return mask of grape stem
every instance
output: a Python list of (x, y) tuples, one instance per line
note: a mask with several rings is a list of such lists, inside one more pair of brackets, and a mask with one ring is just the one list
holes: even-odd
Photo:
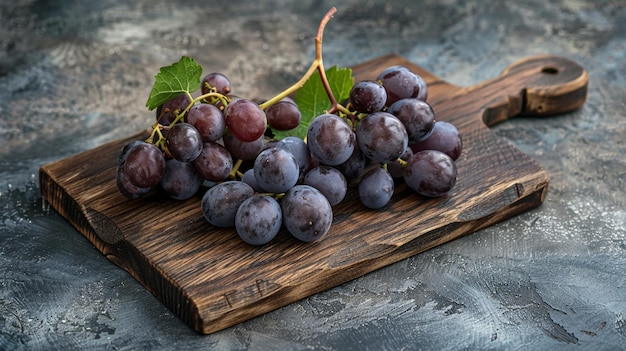
[(315, 58), (311, 65), (304, 75), (295, 83), (272, 98), (259, 105), (262, 111), (286, 97), (294, 93), (303, 86), (308, 79), (313, 75), (316, 70), (319, 72), (321, 80), (331, 103), (331, 107), (329, 111), (334, 111), (338, 109), (338, 104), (333, 94), (326, 76), (323, 63), (322, 52), (322, 46), (323, 32), (327, 24), (336, 12), (336, 8), (332, 7), (325, 15), (320, 22), (315, 39)]
[[(262, 110), (276, 103), (300, 89), (313, 74), (318, 71), (324, 88), (330, 101), (330, 107), (327, 113), (333, 113), (339, 111), (347, 115), (352, 121), (354, 126), (354, 115), (345, 107), (339, 104), (334, 96), (324, 68), (322, 53), (323, 32), (327, 24), (336, 12), (336, 8), (332, 7), (325, 15), (320, 22), (315, 38), (315, 58), (305, 74), (295, 83), (275, 96), (259, 105)], [(185, 114), (198, 102), (211, 97), (219, 99), (225, 106), (230, 102), (230, 98), (213, 90), (210, 92), (202, 95), (194, 99), (190, 92), (185, 92), (191, 101), (183, 111), (175, 111), (175, 119), (168, 125), (171, 126), (184, 120)], [(166, 128), (157, 121), (153, 126), (153, 131), (147, 141), (154, 144), (161, 144), (163, 136), (159, 129)], [(236, 175), (236, 170), (231, 173), (231, 177)], [(158, 140), (154, 140), (156, 135), (158, 135)]]

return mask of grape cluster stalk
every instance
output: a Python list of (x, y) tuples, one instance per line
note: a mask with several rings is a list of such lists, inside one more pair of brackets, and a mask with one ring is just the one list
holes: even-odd
[[(274, 97), (261, 103), (234, 95), (230, 82), (224, 73), (212, 72), (201, 78), (200, 96), (194, 98), (190, 92), (184, 92), (158, 105), (152, 133), (146, 140), (136, 140), (125, 145), (119, 156), (116, 181), (119, 192), (129, 199), (138, 199), (157, 189), (173, 199), (182, 200), (199, 197), (202, 213), (209, 225), (221, 228), (233, 228), (242, 240), (251, 245), (268, 244), (283, 228), (299, 241), (308, 242), (320, 240), (329, 232), (333, 219), (333, 208), (344, 200), (350, 188), (355, 188), (363, 206), (371, 210), (383, 209), (391, 202), (397, 182), (404, 182), (419, 195), (414, 198), (446, 196), (453, 188), (457, 178), (456, 162), (462, 151), (462, 140), (458, 130), (450, 123), (436, 120), (434, 111), (427, 101), (428, 87), (422, 77), (403, 66), (386, 67), (375, 79), (357, 82), (352, 86), (347, 101), (341, 104), (335, 99), (325, 72), (322, 56), (322, 34), (325, 26), (336, 11), (333, 7), (321, 21), (315, 38), (316, 56), (310, 67), (300, 80)], [(304, 116), (291, 96), (317, 71), (328, 96), (328, 109), (311, 119), (304, 138), (289, 136), (276, 140), (272, 131), (289, 131), (299, 126)]]

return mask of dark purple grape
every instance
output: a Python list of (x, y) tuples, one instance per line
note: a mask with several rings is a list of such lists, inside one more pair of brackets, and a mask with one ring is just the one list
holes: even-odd
[[(387, 165), (387, 169), (391, 176), (395, 179), (399, 179), (403, 177), (404, 173), (404, 167), (402, 163), (400, 161), (396, 160), (397, 161), (392, 162)], [(412, 152), (411, 148), (407, 147), (407, 148), (403, 154), (398, 158), (404, 161), (408, 161), (409, 158), (413, 156), (413, 152)]]
[(265, 147), (266, 144), (263, 136), (251, 142), (246, 142), (242, 141), (237, 138), (231, 133), (227, 131), (223, 137), (223, 141), (225, 146), (231, 154), (234, 160), (240, 160), (247, 161), (254, 160), (258, 155)]
[(256, 179), (253, 168), (250, 168), (244, 172), (242, 176), (241, 181), (246, 183), (247, 184), (251, 187), (252, 187), (255, 192), (260, 193), (267, 192), (265, 189), (261, 188)]
[(463, 148), (461, 135), (456, 127), (451, 123), (443, 121), (437, 121), (434, 125), (433, 130), (427, 138), (420, 142), (411, 144), (410, 147), (414, 153), (425, 150), (437, 150), (445, 153), (454, 160), (458, 159), (461, 153)]
[(267, 127), (267, 122), (265, 112), (260, 108), (258, 104), (251, 100), (245, 99), (238, 99), (230, 102), (224, 112), (224, 116), (226, 125), (232, 134), (242, 141), (251, 142), (263, 136)]
[(384, 108), (387, 100), (387, 94), (384, 87), (380, 84), (374, 81), (365, 80), (357, 83), (351, 88), (350, 95), (350, 102), (353, 108), (358, 112), (367, 114), (380, 111)]
[(201, 103), (203, 104), (195, 104), (188, 112), (186, 118), (187, 122), (195, 127), (200, 134), (204, 142), (216, 141), (222, 138), (226, 126), (222, 111), (221, 111), (214, 105)]
[(311, 152), (321, 163), (333, 166), (338, 165), (344, 162), (352, 155), (356, 142), (355, 134), (347, 123), (340, 117), (333, 114), (323, 114), (313, 119), (308, 128), (307, 135), (307, 143)]
[(314, 187), (324, 194), (332, 206), (339, 204), (345, 197), (347, 192), (347, 181), (343, 174), (335, 168), (328, 166), (320, 165), (307, 172), (302, 183)]
[(231, 93), (231, 86), (230, 82), (226, 76), (220, 73), (214, 72), (208, 74), (204, 76), (201, 82), (201, 92), (203, 95), (211, 92), (211, 88), (215, 88), (215, 92), (219, 93), (223, 95), (227, 95)]
[(227, 179), (233, 167), (233, 160), (229, 151), (223, 146), (214, 142), (205, 142), (199, 156), (193, 161), (193, 165), (203, 179), (215, 182), (219, 182)]
[(119, 156), (118, 161), (120, 164), (125, 161), (128, 154), (131, 149), (135, 146), (144, 142), (141, 140), (135, 140), (125, 144), (121, 151)]
[(124, 165), (124, 172), (131, 183), (140, 188), (147, 188), (155, 186), (160, 182), (165, 166), (165, 160), (162, 151), (155, 146), (146, 142), (142, 142), (132, 147), (128, 152)]
[[(161, 105), (157, 107), (156, 112), (156, 117), (158, 122), (163, 125), (169, 125), (176, 119), (175, 111), (182, 112), (191, 102), (191, 100), (187, 94), (180, 94), (168, 101)], [(162, 113), (167, 109), (168, 112)]]
[(241, 239), (245, 242), (252, 245), (262, 245), (271, 241), (276, 235), (280, 229), (282, 224), (282, 211), (278, 202), (272, 197), (265, 195), (253, 195), (245, 200), (239, 207), (236, 213), (235, 220), (235, 224), (236, 230)]
[(174, 159), (183, 162), (193, 162), (199, 155), (202, 150), (203, 142), (199, 132), (190, 123), (177, 123), (168, 130), (165, 138), (166, 140), (167, 149)]
[(119, 192), (126, 197), (130, 199), (136, 199), (148, 193), (152, 189), (149, 187), (139, 187), (133, 184), (130, 181), (125, 171), (124, 162), (121, 162), (116, 171), (116, 185)]
[(293, 236), (302, 241), (309, 242), (321, 239), (329, 230), (332, 223), (333, 215), (332, 208), (326, 197), (317, 189), (308, 185), (296, 185), (289, 190), (281, 200), (281, 205), (283, 216), (283, 223), (285, 227)]
[(410, 144), (416, 143), (425, 139), (430, 135), (435, 123), (435, 117), (433, 109), (427, 102), (414, 98), (405, 98), (397, 101), (390, 106), (387, 111), (397, 117), (404, 125), (408, 134)]
[(392, 197), (394, 190), (394, 182), (392, 177), (386, 169), (379, 167), (373, 167), (365, 172), (361, 178), (358, 187), (359, 197), (362, 204), (371, 209), (379, 209), (386, 205)]
[(446, 154), (436, 150), (425, 150), (416, 153), (409, 159), (405, 168), (404, 179), (409, 187), (419, 194), (428, 197), (438, 197), (444, 195), (452, 189), (456, 183), (457, 169), (453, 159)]
[(273, 147), (262, 151), (257, 157), (254, 162), (254, 174), (259, 186), (269, 192), (276, 193), (284, 193), (296, 184), (299, 178), (299, 167), (295, 158), (290, 152), (279, 148)]
[(359, 147), (355, 147), (353, 152), (350, 158), (343, 163), (334, 167), (340, 171), (344, 176), (348, 182), (350, 182), (356, 179), (360, 176), (366, 165), (366, 160), (365, 156), (361, 151)]
[(386, 106), (390, 106), (397, 101), (403, 98), (417, 98), (421, 100), (426, 100), (427, 94), (426, 85), (422, 77), (409, 70), (409, 69), (403, 66), (390, 66), (382, 71), (378, 76), (376, 80), (381, 82), (387, 93), (387, 97)]
[(272, 128), (279, 130), (290, 130), (295, 128), (301, 123), (301, 113), (296, 103), (290, 98), (287, 97), (282, 100), (266, 108), (265, 112), (267, 119), (267, 124)]
[(408, 145), (408, 137), (406, 129), (400, 120), (391, 114), (386, 112), (375, 112), (361, 119), (357, 125), (356, 134), (358, 145), (365, 156), (371, 160), (378, 163), (388, 163), (397, 160), (404, 152)]
[(293, 154), (299, 166), (300, 172), (300, 176), (303, 177), (305, 172), (311, 168), (311, 157), (309, 149), (306, 143), (301, 139), (297, 137), (293, 136), (289, 136), (282, 139), (275, 144), (276, 147), (286, 150)]
[(177, 161), (176, 159), (168, 159), (165, 164), (165, 169), (160, 184), (161, 189), (170, 197), (177, 200), (183, 200), (191, 198), (198, 190), (202, 182), (202, 178), (191, 163)]
[(250, 186), (243, 182), (234, 180), (220, 183), (207, 190), (202, 199), (201, 206), (204, 218), (211, 224), (217, 227), (235, 227), (235, 216), (238, 208), (246, 199), (254, 195), (254, 191)]

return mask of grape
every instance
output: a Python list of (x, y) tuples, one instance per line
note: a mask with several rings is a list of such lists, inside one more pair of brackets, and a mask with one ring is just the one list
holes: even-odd
[(203, 103), (194, 105), (188, 112), (186, 118), (187, 122), (194, 126), (200, 134), (203, 141), (207, 142), (219, 140), (223, 136), (226, 126), (222, 111), (213, 105)]
[(456, 182), (457, 172), (456, 166), (452, 158), (445, 153), (435, 150), (425, 150), (416, 153), (409, 159), (405, 168), (404, 179), (409, 187), (419, 194), (428, 197), (438, 197), (443, 195), (452, 189)]
[(121, 162), (116, 171), (116, 185), (119, 192), (126, 197), (130, 199), (136, 199), (148, 193), (152, 189), (149, 187), (139, 187), (131, 183), (125, 171), (124, 162)]
[(387, 163), (392, 162), (399, 158), (408, 146), (408, 137), (406, 129), (400, 120), (391, 114), (386, 112), (376, 112), (368, 115), (359, 121), (356, 130), (356, 134), (358, 145), (365, 156), (375, 162), (382, 163)]
[(414, 153), (425, 150), (437, 150), (445, 153), (455, 161), (460, 155), (462, 151), (462, 138), (457, 128), (451, 123), (443, 121), (437, 121), (434, 125), (433, 129), (429, 136), (424, 140), (418, 143), (411, 144), (410, 147)]
[(366, 159), (364, 155), (361, 151), (359, 147), (355, 147), (353, 152), (347, 161), (341, 164), (334, 167), (340, 171), (344, 176), (348, 182), (356, 179), (360, 176), (366, 165)]
[(376, 82), (367, 80), (365, 81), (361, 81), (355, 84), (350, 91), (350, 103), (358, 112), (367, 114), (380, 111), (384, 108), (387, 100), (387, 94), (384, 87)]
[(235, 227), (235, 216), (238, 208), (246, 199), (254, 195), (254, 190), (244, 182), (232, 180), (219, 183), (206, 191), (201, 202), (201, 208), (205, 219), (211, 224), (217, 227)]
[(250, 186), (254, 191), (259, 193), (266, 192), (266, 190), (261, 188), (256, 179), (253, 168), (250, 168), (244, 172), (242, 176), (241, 181), (244, 182)]
[(177, 200), (184, 200), (192, 197), (198, 190), (202, 182), (201, 176), (197, 172), (192, 163), (181, 162), (175, 159), (168, 159), (165, 164), (165, 169), (160, 184), (162, 190), (170, 197)]
[(289, 136), (284, 138), (277, 142), (275, 146), (290, 152), (293, 154), (298, 164), (301, 178), (304, 174), (304, 173), (311, 168), (311, 161), (312, 163), (310, 152), (306, 143), (301, 139), (297, 137), (293, 136)]
[(165, 138), (168, 151), (169, 151), (172, 157), (182, 162), (192, 162), (197, 158), (202, 150), (203, 143), (200, 133), (191, 124), (182, 122), (184, 123), (178, 123), (174, 125), (168, 130)]
[(120, 153), (118, 160), (119, 164), (120, 164), (125, 161), (130, 150), (135, 146), (144, 142), (140, 140), (135, 140), (125, 144)]
[(380, 167), (374, 167), (364, 173), (359, 183), (358, 188), (359, 196), (362, 204), (371, 209), (379, 209), (386, 205), (390, 200), (394, 191), (394, 182), (392, 177), (387, 170)]
[(286, 97), (280, 101), (266, 108), (265, 113), (267, 117), (267, 122), (269, 126), (277, 130), (288, 130), (296, 128), (301, 123), (301, 113), (296, 103), (290, 98)]
[(244, 99), (238, 99), (230, 102), (224, 112), (224, 116), (226, 124), (232, 134), (242, 141), (249, 142), (256, 140), (264, 135), (267, 125), (265, 112), (252, 100)]
[(387, 93), (387, 97), (386, 106), (390, 106), (397, 101), (403, 98), (417, 98), (425, 101), (427, 96), (427, 89), (424, 80), (418, 75), (411, 71), (407, 68), (402, 66), (392, 66), (383, 70), (378, 76), (376, 80), (381, 82)]
[(258, 155), (265, 147), (264, 135), (255, 140), (250, 142), (246, 142), (242, 141), (237, 138), (231, 133), (227, 131), (223, 137), (223, 141), (225, 146), (231, 154), (234, 159), (240, 159), (246, 161), (254, 160)]
[(293, 236), (302, 241), (309, 242), (321, 239), (329, 230), (332, 223), (333, 215), (332, 208), (326, 197), (317, 189), (308, 185), (297, 185), (289, 189), (281, 201), (281, 207), (283, 215), (283, 223), (285, 227)]
[(274, 147), (262, 151), (257, 157), (254, 162), (254, 174), (259, 186), (269, 192), (278, 193), (282, 193), (287, 191), (297, 183), (299, 176), (299, 168), (295, 157), (288, 151)]
[(387, 111), (388, 112), (396, 116), (404, 125), (408, 134), (410, 144), (419, 142), (427, 138), (431, 133), (435, 123), (435, 117), (433, 109), (427, 102), (414, 98), (405, 98), (397, 101), (390, 106)]
[(223, 95), (228, 95), (231, 91), (231, 86), (230, 82), (226, 76), (220, 73), (213, 72), (208, 74), (202, 79), (201, 84), (201, 92), (203, 95), (211, 92), (211, 88), (215, 88), (215, 92), (219, 93)]
[(320, 165), (307, 172), (302, 183), (314, 187), (324, 194), (332, 206), (339, 204), (345, 197), (347, 192), (347, 181), (343, 174), (338, 170), (329, 166)]
[[(400, 161), (397, 160), (387, 165), (387, 169), (391, 176), (395, 179), (399, 179), (403, 177), (404, 173), (404, 167)], [(413, 156), (413, 153), (411, 148), (407, 147), (407, 148), (403, 154), (398, 158), (404, 161), (408, 161), (409, 158)]]
[[(157, 107), (156, 112), (156, 117), (158, 122), (163, 125), (170, 125), (174, 121), (176, 117), (174, 113), (176, 111), (182, 112), (191, 102), (191, 100), (187, 94), (180, 94), (161, 105)], [(169, 111), (162, 115), (162, 113), (166, 109)]]
[(128, 152), (124, 165), (124, 172), (130, 182), (136, 186), (142, 188), (146, 188), (155, 186), (160, 182), (165, 166), (165, 160), (162, 151), (155, 146), (146, 142), (142, 142), (132, 147)]
[(244, 242), (253, 245), (262, 245), (267, 243), (273, 239), (281, 228), (282, 222), (282, 212), (279, 203), (272, 197), (265, 195), (253, 195), (245, 200), (239, 207), (235, 216), (235, 226), (238, 234)]
[(346, 161), (351, 155), (355, 146), (356, 138), (354, 133), (350, 127), (341, 117), (331, 114), (323, 114), (313, 119), (309, 125), (307, 133), (307, 142), (311, 152), (321, 163), (329, 165), (337, 165)]
[(229, 151), (223, 146), (214, 142), (204, 142), (200, 155), (192, 162), (195, 168), (201, 176), (203, 178), (210, 181), (217, 182), (225, 180), (229, 175), (233, 167), (233, 160)]

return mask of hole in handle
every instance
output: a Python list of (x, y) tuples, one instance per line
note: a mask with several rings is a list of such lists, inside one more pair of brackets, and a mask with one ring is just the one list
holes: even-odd
[(559, 70), (557, 68), (551, 67), (548, 66), (541, 69), (541, 72), (547, 74), (555, 74), (559, 73)]

